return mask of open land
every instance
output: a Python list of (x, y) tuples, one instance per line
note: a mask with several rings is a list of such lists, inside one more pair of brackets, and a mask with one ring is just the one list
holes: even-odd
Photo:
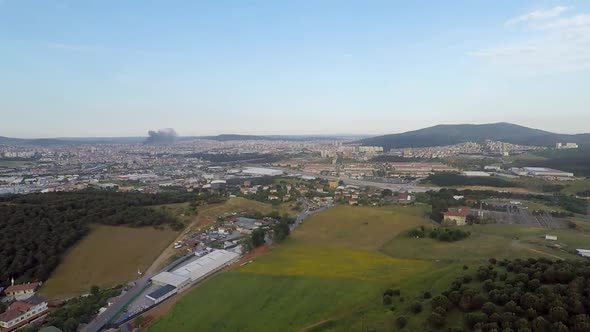
[[(351, 331), (369, 328), (379, 331), (396, 331), (395, 319), (402, 314), (409, 318), (408, 325), (401, 331), (414, 331), (423, 329), (429, 305), (421, 314), (408, 314), (408, 306), (426, 290), (436, 295), (446, 288), (450, 282), (463, 273), (463, 266), (474, 268), (486, 262), (488, 258), (546, 257), (552, 259), (577, 258), (567, 250), (583, 247), (590, 237), (579, 231), (568, 229), (551, 229), (521, 225), (476, 225), (463, 227), (473, 234), (463, 241), (443, 242), (427, 238), (417, 239), (408, 237), (405, 231), (421, 225), (432, 227), (432, 223), (422, 217), (426, 209), (419, 205), (414, 207), (387, 207), (377, 208), (338, 206), (310, 217), (286, 241), (248, 265), (220, 274), (184, 296), (167, 315), (155, 321), (148, 331), (192, 331), (197, 327), (203, 331)], [(381, 304), (381, 292), (387, 288), (402, 289), (402, 296), (394, 299), (393, 312)], [(544, 239), (545, 234), (558, 235), (558, 241), (548, 241)], [(559, 244), (563, 249), (550, 248), (551, 244)], [(461, 325), (460, 321), (449, 325)]]
[(177, 236), (178, 232), (170, 230), (158, 230), (151, 227), (137, 228), (101, 225), (95, 227), (91, 232), (66, 254), (61, 263), (41, 289), (41, 293), (51, 299), (64, 299), (88, 292), (91, 286), (110, 287), (137, 278), (137, 270), (145, 271), (166, 246)]

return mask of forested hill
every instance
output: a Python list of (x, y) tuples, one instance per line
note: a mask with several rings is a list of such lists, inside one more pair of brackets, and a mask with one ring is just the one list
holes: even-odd
[(147, 207), (152, 205), (192, 201), (196, 200), (196, 195), (185, 193), (158, 194), (154, 195), (135, 193), (90, 192), (35, 194), (20, 196), (0, 197), (0, 287), (7, 285), (8, 281), (14, 277), (17, 282), (44, 281), (57, 266), (63, 253), (89, 232), (89, 224), (99, 224), (139, 226), (155, 226), (167, 224), (176, 229), (183, 227), (175, 218), (158, 210)]
[(393, 134), (374, 137), (361, 140), (356, 142), (364, 145), (375, 146), (382, 146), (385, 150), (396, 148), (439, 146), (451, 145), (471, 141), (496, 140), (516, 144), (554, 147), (557, 142), (572, 142), (581, 144), (590, 143), (590, 134), (580, 134), (576, 135), (558, 134), (508, 123), (495, 123), (493, 124), (481, 124), (439, 125), (414, 131), (397, 134)]

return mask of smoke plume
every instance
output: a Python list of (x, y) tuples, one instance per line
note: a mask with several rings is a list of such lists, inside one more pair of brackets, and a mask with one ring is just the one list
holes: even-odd
[(171, 144), (175, 142), (177, 138), (177, 134), (174, 129), (170, 128), (162, 129), (156, 131), (151, 130), (147, 132), (149, 136), (145, 143), (152, 144)]

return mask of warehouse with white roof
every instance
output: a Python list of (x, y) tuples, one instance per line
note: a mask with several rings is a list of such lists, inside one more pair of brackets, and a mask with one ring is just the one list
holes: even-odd
[(216, 272), (238, 260), (239, 255), (233, 252), (222, 250), (216, 250), (172, 271), (165, 271), (158, 274), (151, 278), (152, 283), (160, 287), (145, 296), (156, 304), (161, 302), (173, 295), (186, 289), (192, 284), (201, 280), (215, 272)]
[(196, 282), (212, 273), (217, 271), (226, 266), (236, 261), (240, 257), (236, 253), (224, 250), (216, 250), (188, 264), (178, 268), (171, 273), (183, 277), (190, 278), (192, 283)]

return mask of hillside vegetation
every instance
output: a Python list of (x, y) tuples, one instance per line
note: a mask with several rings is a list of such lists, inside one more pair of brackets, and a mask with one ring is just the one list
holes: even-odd
[(181, 202), (195, 199), (196, 195), (182, 194), (169, 194), (151, 195), (136, 193), (90, 192), (65, 193), (35, 194), (0, 198), (0, 286), (5, 286), (10, 279), (14, 278), (19, 282), (26, 282), (34, 280), (46, 280), (59, 263), (62, 256), (69, 248), (88, 233), (90, 224), (127, 225), (135, 227), (168, 225), (175, 230), (184, 226), (168, 213), (145, 207), (150, 205)]
[(537, 129), (530, 128), (508, 123), (494, 123), (477, 125), (471, 124), (447, 125), (439, 125), (414, 131), (396, 134), (385, 135), (364, 139), (357, 142), (364, 145), (381, 146), (386, 150), (396, 148), (439, 146), (451, 145), (471, 141), (475, 141), (494, 140), (517, 144), (554, 147), (556, 142), (565, 142), (590, 143), (590, 134), (570, 135), (553, 133)]

